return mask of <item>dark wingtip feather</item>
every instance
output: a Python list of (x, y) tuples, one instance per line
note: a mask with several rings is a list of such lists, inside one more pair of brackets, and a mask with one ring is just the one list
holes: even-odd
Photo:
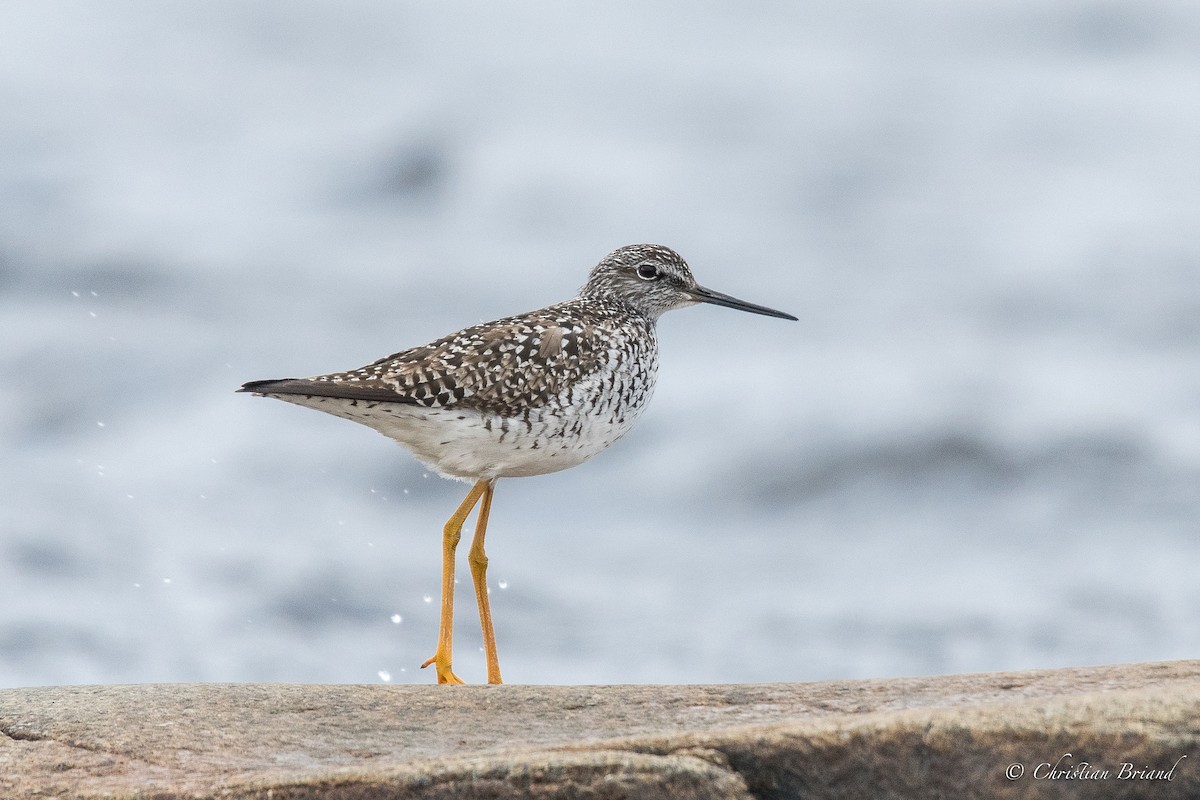
[(252, 381), (244, 384), (235, 391), (253, 393), (263, 395), (299, 395), (313, 397), (323, 397), (384, 402), (415, 403), (415, 401), (400, 394), (390, 387), (374, 386), (364, 382), (300, 379), (289, 378)]
[(268, 379), (266, 380), (258, 380), (245, 383), (235, 391), (238, 392), (255, 392), (260, 393), (265, 391), (269, 391), (271, 386), (277, 384), (286, 384), (296, 379)]

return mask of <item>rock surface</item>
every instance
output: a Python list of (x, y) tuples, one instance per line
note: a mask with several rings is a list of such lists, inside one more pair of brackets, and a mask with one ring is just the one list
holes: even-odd
[(1200, 797), (1200, 660), (1152, 664), (892, 680), (725, 686), (519, 686), (485, 687), (293, 685), (164, 685), (55, 687), (0, 690), (0, 798), (32, 798), (356, 798), (738, 798), (750, 798)]

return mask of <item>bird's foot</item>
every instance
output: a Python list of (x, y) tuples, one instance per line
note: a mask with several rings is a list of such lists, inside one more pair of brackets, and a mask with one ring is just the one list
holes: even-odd
[(435, 655), (426, 660), (421, 666), (422, 670), (433, 664), (437, 674), (437, 680), (438, 684), (444, 684), (465, 685), (465, 682), (452, 672), (451, 667), (450, 660), (446, 658), (442, 658), (439, 653), (435, 653)]

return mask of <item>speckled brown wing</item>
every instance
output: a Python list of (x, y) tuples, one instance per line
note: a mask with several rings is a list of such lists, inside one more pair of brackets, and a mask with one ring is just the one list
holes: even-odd
[(387, 356), (361, 368), (309, 378), (251, 382), (240, 390), (268, 394), (291, 394), (412, 404), (432, 408), (460, 407), (505, 416), (517, 416), (525, 409), (542, 405), (580, 379), (596, 371), (606, 353), (606, 330), (614, 322), (606, 313), (582, 313), (576, 300), (529, 313), (473, 326), (429, 343)]

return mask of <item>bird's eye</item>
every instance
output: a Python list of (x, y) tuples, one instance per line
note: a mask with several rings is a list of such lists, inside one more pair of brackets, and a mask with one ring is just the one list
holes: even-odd
[(649, 281), (658, 279), (660, 276), (657, 267), (653, 265), (644, 264), (637, 268), (637, 274), (641, 279)]

